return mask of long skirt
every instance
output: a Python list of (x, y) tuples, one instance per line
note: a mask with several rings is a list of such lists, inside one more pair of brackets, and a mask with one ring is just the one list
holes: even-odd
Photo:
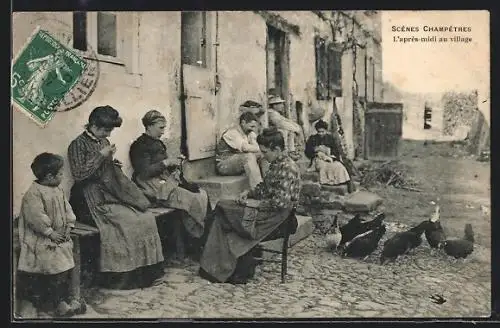
[[(159, 270), (164, 260), (161, 241), (158, 231), (155, 218), (151, 213), (139, 211), (128, 206), (114, 203), (90, 207), (82, 189), (75, 185), (71, 192), (70, 203), (79, 221), (98, 228), (100, 233), (99, 240), (91, 239), (82, 241), (82, 257), (89, 260), (82, 263), (83, 267), (89, 270), (97, 269), (101, 274), (97, 277), (100, 283), (106, 287), (115, 288), (134, 288), (148, 285), (163, 272)], [(99, 261), (94, 261), (95, 257)]]
[(327, 161), (315, 158), (315, 165), (316, 169), (319, 173), (319, 180), (320, 184), (325, 184), (336, 185), (345, 183), (351, 180), (350, 176), (345, 166), (339, 161), (335, 160)]
[(178, 186), (178, 183), (169, 178), (165, 179), (155, 178), (145, 181), (137, 178), (135, 182), (153, 202), (158, 205), (185, 211), (188, 215), (184, 216), (183, 223), (188, 233), (192, 236), (198, 238), (202, 236), (204, 229), (205, 217), (206, 219), (209, 202), (207, 192), (201, 189), (198, 192), (193, 192)]
[(231, 277), (237, 267), (238, 259), (246, 254), (277, 229), (292, 213), (292, 209), (286, 209), (278, 211), (261, 211), (252, 207), (246, 207), (233, 200), (220, 200), (214, 211), (214, 220), (210, 229), (200, 262), (200, 266), (202, 270), (212, 277), (214, 281), (225, 282)]
[(141, 212), (130, 207), (119, 204), (104, 204), (97, 207), (98, 216), (94, 218), (99, 229), (101, 242), (100, 263), (100, 271), (105, 272), (127, 272), (142, 267), (153, 265), (164, 261), (162, 247), (156, 224), (156, 219), (151, 213), (145, 212)]

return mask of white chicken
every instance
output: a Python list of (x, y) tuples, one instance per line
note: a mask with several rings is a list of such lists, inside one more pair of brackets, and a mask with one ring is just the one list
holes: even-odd
[(342, 234), (341, 234), (338, 222), (338, 217), (336, 214), (332, 225), (327, 233), (326, 232), (325, 238), (327, 246), (328, 249), (335, 252), (342, 239)]

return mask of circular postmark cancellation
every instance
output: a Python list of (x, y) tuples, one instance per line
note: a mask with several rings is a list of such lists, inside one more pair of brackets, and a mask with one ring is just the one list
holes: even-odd
[(52, 119), (56, 112), (68, 111), (79, 106), (89, 98), (96, 88), (99, 78), (99, 64), (96, 53), (88, 43), (86, 52), (73, 49), (72, 41), (73, 37), (72, 27), (65, 23), (57, 20), (40, 19), (33, 22), (37, 27), (20, 51), (15, 59), (12, 67), (11, 82), (11, 97), (14, 103), (22, 112), (30, 117), (39, 125), (44, 126)]

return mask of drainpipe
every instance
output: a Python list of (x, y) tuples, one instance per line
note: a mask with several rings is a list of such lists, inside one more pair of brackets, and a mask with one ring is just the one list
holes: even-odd
[(221, 123), (220, 117), (221, 117), (219, 109), (219, 92), (221, 85), (219, 78), (218, 65), (218, 60), (219, 38), (219, 21), (218, 10), (215, 13), (215, 44), (214, 42), (215, 50), (214, 61), (215, 61), (214, 65), (215, 73), (215, 79), (214, 84), (215, 82), (214, 93), (215, 111), (217, 116), (216, 139), (217, 137), (216, 144), (219, 137), (219, 131)]

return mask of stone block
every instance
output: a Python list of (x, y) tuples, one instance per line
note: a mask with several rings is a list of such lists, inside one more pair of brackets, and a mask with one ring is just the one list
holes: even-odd
[[(289, 242), (289, 247), (292, 247), (300, 241), (308, 237), (313, 233), (314, 227), (312, 217), (306, 216), (296, 215), (298, 223), (297, 230), (295, 234), (290, 235)], [(283, 242), (283, 238), (267, 241), (260, 243), (260, 245), (264, 248), (279, 251), (281, 251)], [(263, 258), (270, 258), (275, 254), (268, 252), (263, 252)]]
[(374, 193), (366, 191), (359, 191), (351, 194), (347, 196), (344, 202), (344, 210), (347, 212), (368, 212), (372, 211), (382, 204), (383, 200), (381, 197)]
[(329, 185), (321, 185), (321, 189), (322, 195), (325, 194), (331, 193), (339, 195), (344, 195), (348, 193), (348, 189), (347, 185), (339, 185), (335, 186)]

